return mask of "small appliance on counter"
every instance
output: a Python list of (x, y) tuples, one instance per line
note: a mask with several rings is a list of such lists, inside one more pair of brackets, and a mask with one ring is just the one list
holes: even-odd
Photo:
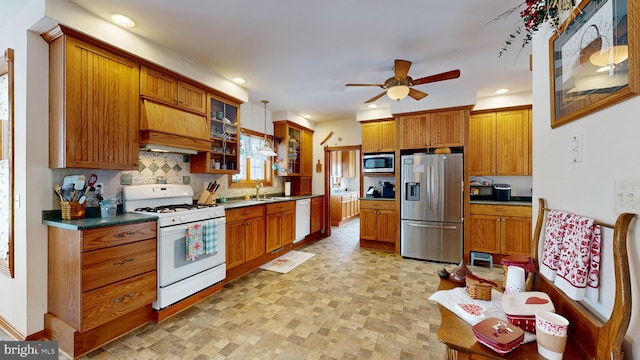
[(501, 201), (510, 201), (511, 199), (511, 186), (508, 184), (494, 184), (493, 189), (493, 196), (494, 200)]
[(367, 191), (365, 195), (366, 195), (366, 197), (380, 198), (381, 197), (381, 193), (380, 192), (377, 188), (376, 186), (370, 186)]
[(384, 182), (383, 186), (382, 187), (382, 197), (385, 198), (395, 198), (395, 185), (389, 182)]

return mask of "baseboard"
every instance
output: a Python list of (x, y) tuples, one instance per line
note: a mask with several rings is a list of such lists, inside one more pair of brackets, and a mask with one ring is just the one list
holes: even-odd
[(35, 333), (25, 336), (2, 317), (0, 315), (0, 328), (13, 338), (18, 341), (32, 341), (41, 340), (45, 338), (45, 330), (43, 329)]

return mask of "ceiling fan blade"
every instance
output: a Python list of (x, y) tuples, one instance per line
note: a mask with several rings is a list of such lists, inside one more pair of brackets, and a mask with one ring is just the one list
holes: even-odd
[(383, 88), (384, 86), (384, 84), (366, 84), (352, 83), (348, 83), (350, 84), (345, 84), (345, 86), (377, 86)]
[(454, 79), (460, 77), (460, 69), (450, 71), (441, 73), (413, 80), (412, 83), (414, 85), (418, 85), (428, 83), (436, 82), (446, 80)]
[(410, 88), (408, 96), (409, 96), (416, 100), (420, 100), (425, 97), (429, 95), (428, 94), (424, 92), (411, 88)]
[(404, 60), (396, 59), (394, 64), (395, 78), (405, 79), (407, 76), (410, 67), (412, 63), (410, 61)]
[(386, 94), (386, 92), (382, 92), (382, 93), (364, 102), (366, 103), (370, 103), (374, 102)]

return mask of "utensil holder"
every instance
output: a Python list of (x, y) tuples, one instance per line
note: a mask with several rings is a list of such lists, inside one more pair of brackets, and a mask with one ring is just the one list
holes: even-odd
[(61, 209), (62, 219), (67, 220), (85, 218), (85, 212), (86, 202), (81, 204), (77, 202), (70, 202), (60, 201)]

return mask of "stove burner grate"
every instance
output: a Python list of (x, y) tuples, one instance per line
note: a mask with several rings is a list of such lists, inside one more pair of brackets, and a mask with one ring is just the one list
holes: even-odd
[(215, 204), (176, 204), (174, 205), (166, 205), (155, 207), (144, 207), (136, 208), (135, 211), (155, 213), (170, 213), (183, 211), (187, 211), (197, 209), (201, 209), (213, 207), (218, 206)]

